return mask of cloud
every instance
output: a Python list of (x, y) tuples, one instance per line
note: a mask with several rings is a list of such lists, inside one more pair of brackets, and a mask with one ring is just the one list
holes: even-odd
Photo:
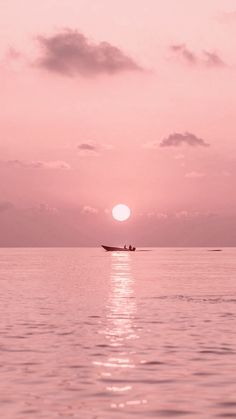
[(83, 143), (79, 145), (78, 148), (82, 150), (87, 150), (92, 151), (96, 150), (96, 147), (90, 144), (86, 143)]
[(203, 53), (205, 57), (205, 64), (211, 66), (216, 66), (214, 67), (220, 66), (224, 66), (225, 64), (221, 58), (220, 58), (218, 54), (209, 52), (207, 51), (203, 51)]
[(21, 52), (16, 49), (13, 47), (9, 47), (6, 53), (6, 59), (9, 60), (17, 60), (22, 58), (23, 57)]
[(41, 203), (31, 209), (33, 213), (38, 214), (50, 214), (55, 215), (59, 214), (59, 212), (58, 208), (50, 206), (49, 204), (45, 203)]
[(92, 143), (88, 142), (89, 143), (83, 143), (79, 144), (77, 148), (78, 148), (79, 154), (83, 156), (93, 155), (97, 155), (98, 153), (98, 146)]
[(7, 201), (1, 201), (0, 204), (0, 212), (3, 212), (8, 210), (14, 208), (14, 206), (11, 202)]
[(198, 60), (197, 56), (189, 49), (184, 45), (186, 44), (180, 44), (176, 45), (171, 45), (170, 47), (171, 51), (178, 55), (180, 55), (184, 60), (190, 64), (196, 64)]
[(161, 141), (160, 146), (161, 147), (178, 147), (185, 144), (192, 147), (194, 147), (201, 146), (206, 147), (210, 145), (203, 140), (204, 139), (199, 138), (193, 134), (188, 132), (183, 133), (185, 134), (177, 133), (170, 134), (167, 138), (166, 138)]
[(89, 142), (80, 143), (77, 147), (78, 151), (81, 156), (98, 155), (101, 151), (106, 150), (110, 150), (114, 147), (110, 146), (112, 145), (106, 144), (97, 143), (93, 141), (87, 141)]
[(201, 215), (198, 211), (190, 212), (186, 210), (181, 210), (183, 211), (180, 211), (176, 213), (175, 212), (175, 217), (178, 219), (197, 218), (201, 216)]
[(99, 211), (95, 208), (90, 206), (84, 206), (81, 211), (83, 214), (97, 214), (98, 212)]
[(67, 163), (63, 161), (30, 161), (30, 162), (19, 160), (15, 159), (17, 160), (10, 160), (3, 162), (1, 162), (2, 165), (6, 167), (20, 168), (39, 169), (70, 169), (70, 165)]
[(206, 176), (205, 173), (193, 171), (192, 172), (186, 173), (185, 176), (187, 178), (197, 179), (198, 178), (202, 178)]
[(221, 58), (216, 52), (212, 52), (205, 50), (204, 50), (198, 55), (188, 48), (187, 48), (185, 44), (178, 44), (176, 45), (172, 45), (170, 46), (170, 50), (177, 56), (178, 56), (184, 60), (187, 64), (196, 65), (202, 65), (210, 67), (219, 67), (226, 66), (224, 62)]
[(143, 69), (130, 57), (121, 50), (107, 42), (103, 42), (96, 44), (90, 41), (81, 33), (75, 30), (68, 29), (51, 36), (40, 36), (37, 38), (42, 51), (42, 55), (36, 62), (37, 67), (66, 76), (72, 77), (77, 75), (88, 76), (93, 76), (104, 73), (107, 74), (113, 74), (125, 71), (139, 71)]
[(18, 72), (25, 68), (25, 67), (28, 63), (26, 62), (28, 61), (25, 55), (21, 52), (12, 46), (11, 46), (6, 49), (4, 56), (2, 58), (0, 63), (2, 68), (4, 68), (17, 73)]

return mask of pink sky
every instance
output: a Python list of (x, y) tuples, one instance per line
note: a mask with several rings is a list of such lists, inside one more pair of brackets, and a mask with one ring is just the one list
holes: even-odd
[[(236, 125), (235, 120), (236, 98), (236, 6), (233, 0), (209, 0), (205, 2), (186, 0), (147, 1), (131, 0), (112, 2), (108, 0), (56, 0), (34, 1), (0, 0), (2, 36), (0, 40), (1, 109), (0, 118), (0, 224), (1, 232), (0, 245), (96, 245), (101, 242), (112, 243), (131, 241), (137, 245), (213, 245), (236, 245), (236, 164)], [(121, 224), (112, 220), (110, 212), (113, 205), (120, 202), (130, 205), (132, 216), (128, 222)]]

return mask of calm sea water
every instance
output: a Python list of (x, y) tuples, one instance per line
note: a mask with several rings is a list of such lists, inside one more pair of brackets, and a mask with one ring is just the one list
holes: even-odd
[(0, 404), (1, 418), (8, 419), (46, 418), (116, 419), (143, 418), (236, 418), (236, 249), (225, 249), (221, 252), (213, 252), (206, 249), (154, 249), (145, 252), (125, 253), (107, 253), (101, 249), (0, 249)]

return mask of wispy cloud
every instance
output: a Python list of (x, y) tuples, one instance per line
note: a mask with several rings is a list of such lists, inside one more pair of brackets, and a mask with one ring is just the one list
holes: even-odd
[(33, 213), (40, 214), (50, 214), (55, 215), (59, 214), (59, 209), (55, 207), (53, 207), (46, 203), (41, 203), (36, 206), (35, 206), (31, 209)]
[[(152, 149), (150, 150), (156, 149), (160, 147), (178, 147), (182, 145), (187, 145), (193, 147), (202, 146), (206, 147), (210, 145), (204, 141), (204, 140), (189, 132), (184, 132), (186, 133), (175, 133), (171, 134), (166, 138), (164, 138), (161, 142), (157, 140), (151, 141), (143, 144), (142, 147), (148, 149)], [(185, 156), (182, 154), (178, 154), (173, 157), (178, 160), (183, 160)]]
[(185, 63), (190, 64), (196, 66), (196, 65), (200, 65), (212, 67), (220, 67), (225, 66), (225, 64), (223, 60), (219, 55), (218, 53), (205, 50), (202, 50), (200, 54), (197, 54), (186, 46), (185, 44), (177, 44), (175, 45), (171, 45), (170, 48), (171, 52), (175, 54), (175, 56), (180, 57)]
[(9, 47), (6, 52), (6, 59), (9, 60), (17, 60), (22, 58), (23, 56), (21, 52), (13, 47)]
[(191, 133), (187, 132), (183, 134), (179, 133), (175, 133), (171, 134), (166, 138), (161, 141), (160, 146), (161, 147), (178, 147), (182, 145), (187, 145), (192, 147), (196, 147), (201, 146), (206, 147), (210, 145), (207, 143), (202, 139)]
[(203, 50), (204, 60), (206, 65), (216, 67), (224, 66), (225, 64), (218, 54), (214, 52), (204, 51)]
[(78, 148), (79, 154), (83, 156), (96, 155), (100, 154), (99, 153), (99, 149), (97, 145), (93, 143), (89, 142), (85, 143), (83, 143), (79, 144), (77, 148)]
[(190, 212), (186, 210), (183, 210), (175, 213), (175, 217), (178, 219), (189, 219), (201, 217), (204, 214), (201, 214), (197, 211)]
[(198, 59), (194, 52), (187, 48), (185, 44), (175, 44), (177, 45), (172, 45), (170, 46), (170, 50), (174, 53), (180, 56), (187, 62), (190, 64), (196, 64), (198, 60)]
[(81, 33), (76, 30), (67, 29), (51, 36), (40, 36), (37, 38), (41, 48), (42, 55), (36, 62), (37, 66), (46, 70), (70, 77), (78, 75), (87, 76), (93, 76), (104, 73), (109, 74), (119, 73), (125, 71), (139, 71), (143, 69), (130, 57), (117, 47), (107, 42), (95, 43), (91, 42)]
[(107, 144), (103, 144), (92, 141), (88, 141), (86, 142), (80, 143), (77, 147), (78, 151), (81, 156), (86, 156), (99, 155), (102, 151), (107, 150), (111, 150), (113, 147), (111, 145)]
[(87, 205), (88, 206), (84, 206), (81, 211), (84, 214), (96, 214), (98, 213), (98, 209)]
[(20, 71), (25, 68), (26, 65), (28, 65), (28, 61), (26, 56), (20, 51), (14, 47), (10, 45), (6, 50), (4, 55), (1, 60), (0, 65), (1, 63), (1, 67), (11, 70), (14, 72), (16, 72)]
[(96, 146), (92, 145), (88, 143), (83, 143), (81, 144), (77, 147), (81, 150), (95, 151), (96, 150)]
[(17, 160), (13, 160), (3, 161), (1, 162), (1, 166), (7, 167), (18, 168), (39, 169), (70, 169), (70, 165), (66, 162), (57, 160), (58, 161), (27, 161), (19, 160), (15, 159)]

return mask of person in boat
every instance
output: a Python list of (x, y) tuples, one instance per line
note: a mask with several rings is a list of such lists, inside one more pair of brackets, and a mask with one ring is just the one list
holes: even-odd
[(126, 245), (125, 243), (124, 247), (125, 251), (127, 249)]
[(130, 244), (129, 246), (129, 250), (131, 251), (132, 250), (132, 246)]

